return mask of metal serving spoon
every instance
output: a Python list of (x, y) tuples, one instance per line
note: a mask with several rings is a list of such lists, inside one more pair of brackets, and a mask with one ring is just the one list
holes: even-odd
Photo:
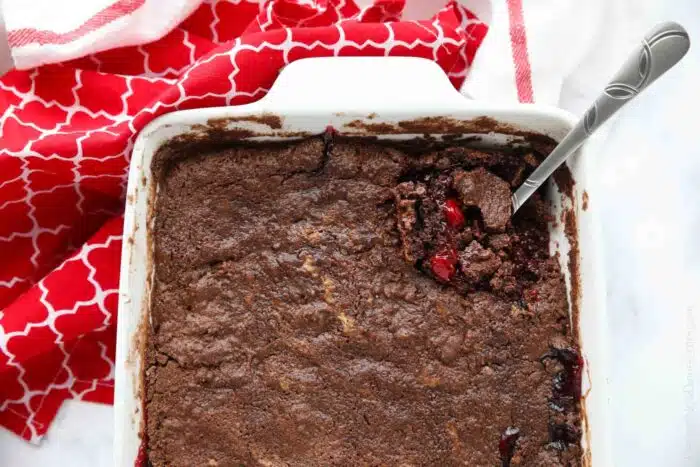
[(583, 117), (546, 158), (512, 195), (512, 213), (514, 214), (524, 203), (571, 154), (612, 115), (645, 89), (650, 84), (679, 62), (689, 49), (690, 43), (687, 31), (680, 25), (674, 22), (665, 22), (654, 27), (645, 37), (640, 48), (627, 61), (593, 104), (586, 112)]

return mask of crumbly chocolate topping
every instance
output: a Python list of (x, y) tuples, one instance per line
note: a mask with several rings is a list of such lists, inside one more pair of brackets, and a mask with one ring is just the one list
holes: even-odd
[(510, 189), (531, 165), (526, 156), (453, 147), (416, 155), (382, 145), (319, 138), (282, 146), (234, 147), (192, 154), (164, 166), (156, 209), (154, 285), (146, 383), (148, 458), (153, 466), (303, 466), (394, 465), (433, 466), (580, 465), (579, 397), (581, 362), (569, 323), (566, 293), (558, 261), (548, 255), (547, 205), (536, 195), (510, 220)]

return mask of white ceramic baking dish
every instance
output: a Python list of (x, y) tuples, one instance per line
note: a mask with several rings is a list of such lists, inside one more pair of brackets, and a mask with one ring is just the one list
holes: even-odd
[[(266, 97), (255, 103), (242, 106), (200, 109), (177, 112), (158, 118), (142, 131), (134, 146), (129, 176), (121, 269), (116, 366), (115, 423), (115, 467), (135, 466), (142, 444), (141, 433), (144, 427), (142, 360), (144, 334), (148, 324), (152, 271), (150, 249), (153, 205), (158, 188), (151, 171), (152, 158), (161, 145), (180, 135), (206, 136), (208, 131), (227, 129), (233, 137), (246, 134), (253, 140), (274, 140), (299, 137), (299, 133), (320, 134), (329, 125), (346, 134), (375, 134), (382, 138), (397, 139), (414, 137), (409, 132), (448, 133), (461, 126), (487, 144), (501, 144), (518, 140), (514, 132), (536, 132), (558, 140), (575, 124), (573, 116), (558, 109), (533, 105), (495, 106), (466, 99), (454, 89), (438, 66), (427, 60), (408, 58), (358, 58), (309, 59), (298, 61), (285, 68)], [(579, 251), (578, 294), (580, 317), (578, 324), (585, 367), (583, 382), (585, 421), (583, 442), (585, 464), (600, 467), (611, 465), (611, 447), (607, 390), (607, 352), (602, 264), (598, 247), (599, 231), (596, 218), (597, 202), (589, 184), (590, 160), (580, 152), (568, 162), (575, 181), (573, 200), (561, 194), (552, 182), (549, 187), (555, 216), (559, 220), (564, 209), (576, 214)], [(570, 294), (572, 277), (568, 258), (569, 246), (561, 221), (552, 231), (552, 251), (559, 251)], [(432, 130), (398, 123), (419, 120), (437, 123)]]

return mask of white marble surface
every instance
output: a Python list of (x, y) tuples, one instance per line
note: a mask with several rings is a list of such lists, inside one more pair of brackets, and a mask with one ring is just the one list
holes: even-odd
[[(700, 104), (700, 55), (696, 45), (673, 76), (659, 81), (620, 118), (610, 122), (589, 152), (598, 158), (600, 182), (597, 197), (602, 218), (607, 274), (609, 326), (613, 358), (611, 368), (611, 405), (613, 412), (614, 465), (621, 467), (688, 467), (700, 465), (700, 382), (700, 246), (696, 238), (700, 222), (700, 126), (697, 115)], [(63, 407), (57, 420), (40, 446), (31, 446), (0, 428), (0, 465), (5, 467), (110, 466), (112, 453), (112, 408), (71, 401)], [(608, 0), (627, 15), (625, 24), (608, 24), (614, 28), (628, 28), (632, 37), (660, 20), (673, 19), (685, 24), (696, 43), (700, 43), (700, 3), (696, 0), (677, 0), (666, 2), (646, 0)], [(580, 112), (599, 86), (601, 69), (584, 64), (565, 83), (561, 96), (561, 106)], [(592, 53), (590, 60), (601, 59)]]
[(0, 466), (7, 467), (107, 467), (112, 465), (113, 410), (110, 406), (74, 401), (69, 401), (62, 406), (55, 421), (51, 426), (47, 435), (39, 446), (32, 445), (4, 429), (0, 429)]

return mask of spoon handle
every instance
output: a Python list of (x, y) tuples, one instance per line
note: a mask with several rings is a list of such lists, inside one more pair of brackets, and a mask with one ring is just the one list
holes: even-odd
[(517, 211), (522, 205), (544, 182), (601, 124), (658, 78), (675, 65), (686, 53), (690, 45), (688, 33), (682, 26), (674, 22), (665, 22), (654, 27), (645, 37), (640, 47), (629, 58), (593, 104), (575, 126), (561, 141), (545, 160), (538, 166), (528, 178), (515, 192), (512, 197), (513, 214)]

